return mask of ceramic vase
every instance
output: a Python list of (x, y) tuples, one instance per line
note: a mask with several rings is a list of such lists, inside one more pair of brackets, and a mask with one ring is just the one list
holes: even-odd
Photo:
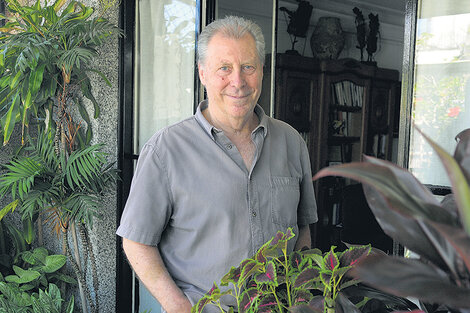
[(311, 49), (314, 57), (321, 60), (332, 59), (337, 59), (340, 53), (344, 47), (345, 40), (343, 31), (341, 25), (340, 19), (336, 17), (320, 17), (316, 25), (310, 40)]

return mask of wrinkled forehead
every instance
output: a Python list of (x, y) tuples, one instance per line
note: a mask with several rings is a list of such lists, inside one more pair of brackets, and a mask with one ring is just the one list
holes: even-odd
[(238, 53), (242, 55), (244, 59), (254, 62), (262, 62), (260, 61), (254, 37), (248, 32), (247, 32), (242, 36), (233, 37), (222, 32), (219, 32), (212, 37), (208, 43), (207, 48), (207, 54), (205, 60), (200, 60), (199, 64), (203, 65), (206, 63), (227, 58)]

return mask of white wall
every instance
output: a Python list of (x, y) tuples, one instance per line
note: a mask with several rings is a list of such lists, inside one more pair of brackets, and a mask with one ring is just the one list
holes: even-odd
[[(360, 52), (356, 47), (356, 41), (355, 16), (351, 9), (357, 6), (362, 12), (368, 25), (368, 13), (379, 14), (380, 36), (378, 52), (373, 55), (379, 67), (401, 70), (402, 65), (405, 11), (405, 0), (360, 0), (356, 1), (348, 0), (309, 0), (313, 7), (309, 29), (306, 39), (300, 37), (295, 49), (305, 56), (313, 56), (310, 47), (310, 37), (320, 16), (334, 16), (340, 18), (343, 30), (346, 38), (345, 47), (338, 57), (360, 59)], [(259, 23), (266, 37), (266, 50), (268, 54), (271, 50), (272, 0), (239, 0), (235, 1), (229, 0), (219, 0), (219, 17), (229, 14), (242, 15), (252, 19)], [(278, 39), (277, 52), (284, 52), (292, 47), (287, 30), (287, 22), (283, 13), (278, 10)], [(294, 0), (279, 0), (279, 7), (284, 7), (295, 11), (298, 3)]]

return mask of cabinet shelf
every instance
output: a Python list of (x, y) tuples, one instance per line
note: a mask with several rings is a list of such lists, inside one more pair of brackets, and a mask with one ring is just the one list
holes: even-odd
[(346, 112), (359, 113), (362, 111), (362, 107), (354, 106), (349, 106), (343, 105), (334, 104), (330, 105), (330, 107), (331, 110), (342, 111)]
[(331, 145), (335, 145), (350, 144), (354, 143), (359, 142), (361, 138), (358, 136), (332, 136), (328, 137), (328, 144)]

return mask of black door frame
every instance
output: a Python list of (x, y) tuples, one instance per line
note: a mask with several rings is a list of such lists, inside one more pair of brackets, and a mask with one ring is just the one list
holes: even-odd
[[(134, 127), (133, 123), (134, 115), (133, 109), (134, 89), (134, 83), (135, 35), (135, 18), (136, 0), (127, 0), (121, 2), (119, 16), (119, 27), (124, 31), (124, 36), (119, 39), (119, 104), (120, 108), (118, 132), (118, 168), (121, 174), (121, 179), (118, 183), (117, 216), (116, 225), (119, 225), (120, 220), (125, 202), (128, 196), (133, 172), (134, 155), (133, 154), (133, 137)], [(127, 262), (122, 249), (122, 238), (116, 235), (116, 249), (117, 253), (116, 268), (116, 313), (127, 313), (132, 312), (133, 296), (133, 288), (131, 287), (134, 283), (132, 270)]]

